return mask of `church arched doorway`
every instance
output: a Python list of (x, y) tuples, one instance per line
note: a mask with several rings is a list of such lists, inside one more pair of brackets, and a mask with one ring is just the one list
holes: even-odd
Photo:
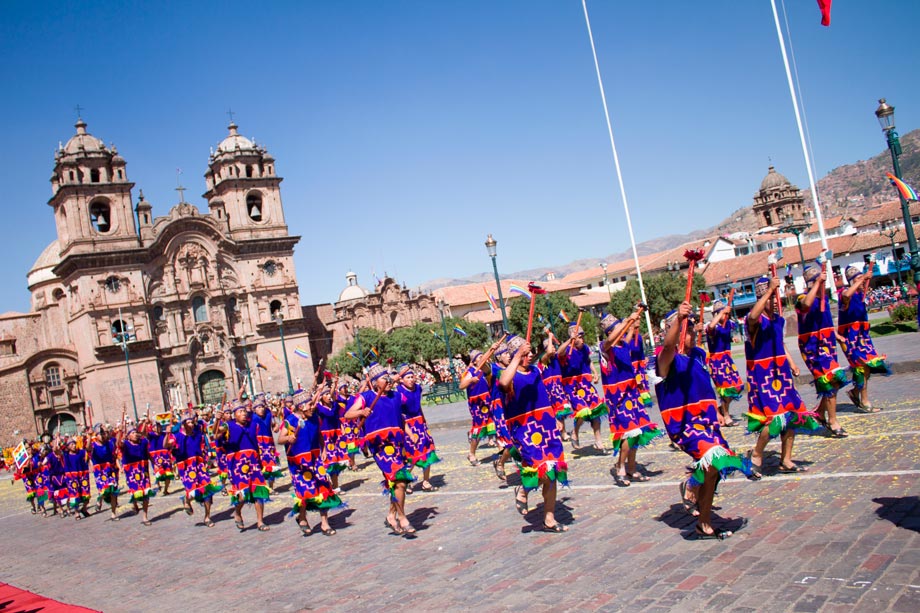
[(198, 379), (200, 396), (202, 404), (218, 404), (222, 401), (226, 388), (224, 375), (221, 371), (215, 370), (210, 370), (201, 374)]
[(53, 415), (48, 423), (47, 428), (51, 435), (71, 436), (77, 434), (77, 426), (76, 419), (71, 415), (64, 413)]

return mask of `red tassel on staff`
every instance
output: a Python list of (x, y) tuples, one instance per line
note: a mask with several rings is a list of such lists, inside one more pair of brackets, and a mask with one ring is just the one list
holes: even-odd
[[(684, 256), (687, 260), (689, 264), (686, 289), (685, 294), (685, 302), (689, 302), (691, 297), (694, 271), (695, 271), (696, 262), (702, 260), (704, 256), (703, 250), (698, 249), (696, 250), (689, 250), (685, 251)], [(680, 336), (678, 353), (683, 353), (685, 342), (685, 336), (687, 328), (687, 320), (685, 319), (681, 324)]]
[(528, 323), (526, 336), (526, 340), (528, 344), (530, 343), (535, 306), (535, 299), (538, 294), (544, 294), (547, 292), (536, 284), (532, 282), (528, 284), (528, 290), (530, 293), (530, 303)]

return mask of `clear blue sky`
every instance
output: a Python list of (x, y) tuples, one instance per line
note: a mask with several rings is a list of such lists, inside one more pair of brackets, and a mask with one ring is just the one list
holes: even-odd
[[(628, 239), (580, 2), (573, 0), (455, 2), (4, 2), (0, 7), (0, 108), (5, 142), (0, 154), (4, 191), (2, 311), (29, 309), (25, 275), (55, 231), (48, 200), (54, 148), (74, 134), (75, 105), (80, 104), (92, 134), (116, 145), (128, 163), (128, 174), (162, 216), (177, 202), (175, 168), (200, 209), (209, 150), (224, 137), (230, 107), (242, 133), (267, 146), (276, 159), (290, 232), (304, 237), (295, 254), (303, 303), (334, 302), (351, 267), (365, 286), (385, 271), (411, 287), (435, 277), (467, 275), (491, 269), (483, 242), (490, 231), (499, 241), (499, 268), (504, 272), (604, 256), (626, 248)], [(770, 162), (802, 188), (807, 179), (768, 0), (591, 2), (589, 7), (638, 241), (710, 225), (750, 202)], [(912, 24), (920, 23), (920, 4), (914, 0), (835, 3), (831, 28), (821, 28), (815, 0), (786, 0), (819, 177), (834, 168), (882, 152), (885, 140), (872, 113), (881, 95), (895, 105), (902, 134), (920, 125), (919, 49), (908, 39)]]

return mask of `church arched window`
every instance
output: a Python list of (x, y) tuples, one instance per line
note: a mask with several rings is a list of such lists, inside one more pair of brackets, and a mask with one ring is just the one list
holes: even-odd
[(90, 182), (92, 183), (96, 183), (100, 182), (100, 174), (99, 170), (94, 168), (90, 170)]
[(204, 298), (200, 296), (195, 296), (192, 300), (192, 306), (194, 321), (197, 322), (204, 322), (208, 320), (206, 302)]
[(270, 304), (270, 310), (271, 318), (275, 319), (278, 314), (282, 312), (282, 304), (280, 300), (273, 300)]
[(53, 363), (48, 365), (44, 369), (44, 376), (46, 384), (49, 388), (57, 388), (61, 386), (61, 370), (59, 365)]
[(248, 194), (246, 198), (246, 210), (250, 218), (251, 219), (256, 222), (261, 222), (263, 219), (263, 213), (262, 206), (263, 204), (261, 194), (257, 191), (253, 191)]
[(89, 210), (92, 225), (95, 231), (102, 234), (110, 232), (112, 225), (111, 209), (108, 203), (103, 200), (97, 200), (91, 203)]

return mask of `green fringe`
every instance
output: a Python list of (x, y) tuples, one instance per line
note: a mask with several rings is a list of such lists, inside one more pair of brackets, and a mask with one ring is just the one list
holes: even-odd
[(616, 456), (622, 448), (624, 441), (629, 442), (629, 449), (636, 449), (648, 446), (650, 442), (664, 435), (665, 434), (654, 425), (649, 429), (643, 429), (641, 434), (623, 439), (623, 438), (615, 440), (614, 441), (611, 434), (611, 444), (614, 456)]
[(160, 474), (155, 477), (155, 482), (160, 483), (169, 480), (171, 481), (176, 479), (176, 475), (172, 472), (168, 472), (164, 474)]
[(411, 482), (415, 480), (411, 473), (411, 468), (403, 468), (398, 471), (392, 480), (394, 482), (404, 481), (407, 482)]
[(269, 501), (270, 491), (266, 486), (258, 486), (253, 490), (247, 489), (242, 493), (242, 497), (240, 497), (240, 493), (237, 493), (234, 503), (236, 505), (241, 504), (262, 502), (261, 503)]
[(790, 428), (798, 432), (809, 434), (822, 429), (822, 427), (812, 415), (806, 415), (799, 420), (795, 413), (787, 412), (773, 417), (768, 423), (762, 422), (750, 413), (746, 414), (748, 418), (748, 423), (747, 427), (748, 433), (756, 433), (761, 431), (764, 427), (768, 428), (770, 439), (780, 435), (785, 430)]
[[(520, 475), (522, 486), (525, 491), (532, 491), (537, 489), (540, 485), (538, 471), (534, 469), (525, 468), (521, 470)], [(549, 481), (555, 481), (564, 486), (568, 484), (567, 471), (555, 468), (547, 471), (546, 478)]]
[[(727, 474), (736, 470), (744, 471), (744, 461), (740, 456), (734, 455), (721, 455), (713, 458), (711, 462), (711, 466), (717, 469), (721, 477), (727, 476)], [(696, 483), (700, 485), (704, 483), (706, 470), (698, 466), (692, 473), (692, 478)]]
[(477, 433), (470, 437), (474, 439), (479, 440), (490, 437), (495, 436), (496, 432), (495, 426), (493, 422), (489, 422), (486, 426), (482, 427)]
[(34, 492), (29, 492), (28, 494), (27, 492), (26, 500), (29, 501), (33, 500), (36, 497)]
[(414, 465), (420, 468), (425, 468), (433, 464), (441, 461), (441, 460), (433, 449), (426, 457)]
[(262, 471), (263, 477), (267, 480), (274, 480), (280, 478), (284, 475), (284, 471), (281, 469), (273, 471), (268, 471), (264, 470)]
[(197, 491), (194, 492), (193, 496), (196, 502), (203, 503), (213, 497), (217, 493), (225, 489), (221, 486), (210, 483), (205, 487), (204, 493)]
[(43, 494), (37, 497), (36, 498), (36, 502), (39, 506), (43, 506), (48, 500), (48, 498), (49, 498), (47, 493), (43, 493)]
[(141, 500), (152, 498), (156, 496), (157, 490), (154, 488), (149, 488), (142, 491), (131, 492), (131, 499), (137, 501), (143, 501)]
[(585, 421), (589, 421), (607, 414), (609, 411), (605, 402), (602, 402), (593, 408), (588, 408), (582, 409), (575, 413), (575, 418)]
[(97, 502), (101, 500), (102, 501), (108, 503), (113, 495), (117, 497), (120, 493), (118, 487), (113, 485), (107, 487), (102, 491), (98, 493), (97, 498)]

